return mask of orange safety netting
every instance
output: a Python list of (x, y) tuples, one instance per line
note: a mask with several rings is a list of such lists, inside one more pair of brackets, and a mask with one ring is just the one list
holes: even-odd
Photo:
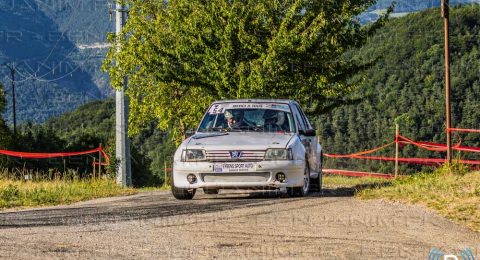
[[(420, 148), (421, 148), (432, 151), (447, 151), (447, 145), (445, 144), (441, 144), (429, 142), (417, 142), (407, 138), (400, 135), (398, 137), (398, 141), (401, 143), (405, 143), (414, 145)], [(451, 147), (453, 150), (471, 152), (480, 152), (480, 147), (461, 146), (460, 143)]]
[(328, 174), (332, 174), (348, 176), (353, 177), (369, 177), (374, 178), (393, 179), (394, 175), (378, 173), (374, 173), (357, 171), (344, 170), (332, 169), (322, 169), (322, 173)]
[[(441, 158), (398, 158), (399, 163), (407, 163), (425, 165), (439, 165), (444, 163), (448, 160)], [(362, 156), (356, 156), (351, 158), (362, 159), (372, 160), (387, 161), (396, 161), (396, 157), (388, 157)], [(480, 165), (480, 161), (472, 160), (459, 160), (460, 163), (472, 165)]]
[(476, 133), (480, 133), (480, 130), (476, 129), (470, 129), (454, 128), (450, 128), (448, 129), (447, 130), (447, 131), (452, 132), (465, 132)]
[(375, 152), (383, 149), (394, 144), (396, 142), (393, 142), (389, 143), (380, 147), (365, 151), (351, 154), (344, 155), (336, 154), (323, 154), (327, 157), (334, 158), (351, 158), (355, 156), (358, 156), (373, 153)]
[[(396, 142), (403, 144), (409, 144), (414, 145), (420, 148), (432, 151), (440, 152), (447, 151), (447, 147), (445, 144), (441, 144), (429, 142), (417, 142), (403, 136), (398, 135), (395, 142), (389, 143), (380, 147), (365, 151), (351, 154), (323, 154), (327, 157), (332, 158), (341, 158), (364, 159), (370, 160), (391, 161), (396, 161), (397, 159), (393, 157), (375, 156), (364, 156), (370, 154), (383, 149), (390, 146)], [(398, 162), (405, 163), (419, 164), (426, 165), (438, 165), (446, 162), (446, 159), (436, 158), (398, 158)], [(469, 152), (480, 152), (480, 147), (461, 146), (460, 143), (452, 147), (453, 150)], [(480, 161), (474, 160), (460, 160), (461, 163), (473, 165), (480, 165)]]
[(105, 158), (105, 162), (101, 164), (104, 165), (109, 165), (109, 157), (106, 152), (101, 148), (103, 147), (99, 147), (97, 148), (85, 151), (77, 152), (63, 152), (49, 153), (27, 152), (23, 152), (4, 150), (0, 150), (0, 155), (4, 155), (9, 156), (21, 158), (32, 159), (44, 159), (53, 158), (66, 157), (83, 155), (97, 153), (101, 153), (104, 158)]

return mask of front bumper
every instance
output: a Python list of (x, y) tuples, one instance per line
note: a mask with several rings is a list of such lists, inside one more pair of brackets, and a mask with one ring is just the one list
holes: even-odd
[[(272, 188), (303, 187), (305, 160), (293, 160), (289, 161), (267, 161), (253, 162), (255, 165), (254, 169), (247, 172), (214, 172), (214, 165), (221, 162), (175, 162), (173, 166), (173, 182), (175, 187), (192, 189), (201, 188), (224, 189), (239, 189)], [(284, 173), (287, 179), (283, 182), (276, 181), (276, 174), (280, 172)], [(197, 177), (197, 181), (191, 185), (187, 180), (187, 175), (193, 174)]]

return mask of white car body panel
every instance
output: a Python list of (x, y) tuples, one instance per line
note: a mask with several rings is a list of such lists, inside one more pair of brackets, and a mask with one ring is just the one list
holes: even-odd
[[(269, 133), (241, 132), (233, 132), (211, 137), (195, 138), (200, 135), (195, 135), (191, 137), (186, 145), (186, 149), (200, 149), (223, 150), (264, 150), (268, 148), (286, 148), (288, 143), (295, 135), (286, 133), (283, 134)], [(209, 135), (201, 135), (205, 137)]]

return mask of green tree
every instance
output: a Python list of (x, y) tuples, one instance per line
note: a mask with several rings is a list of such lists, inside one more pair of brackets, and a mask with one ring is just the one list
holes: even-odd
[(141, 126), (156, 118), (162, 130), (172, 129), (174, 138), (178, 141), (185, 135), (185, 130), (195, 125), (210, 102), (215, 99), (238, 98), (290, 98), (298, 100), (310, 113), (319, 113), (352, 101), (348, 94), (357, 87), (362, 77), (352, 79), (351, 75), (362, 70), (367, 64), (343, 58), (348, 49), (362, 46), (370, 35), (383, 24), (388, 14), (370, 26), (362, 27), (355, 18), (373, 4), (375, 0), (334, 0), (324, 1), (302, 0), (212, 0), (208, 1), (176, 0), (167, 1), (147, 0), (126, 0), (130, 7), (129, 18), (121, 38), (110, 37), (114, 46), (109, 51), (103, 67), (109, 72), (114, 87), (120, 88), (124, 77), (128, 77), (131, 114), (130, 119), (132, 134), (138, 133)]

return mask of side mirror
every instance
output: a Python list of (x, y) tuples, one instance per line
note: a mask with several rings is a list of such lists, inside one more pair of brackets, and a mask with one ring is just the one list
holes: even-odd
[(187, 129), (185, 133), (185, 134), (187, 138), (193, 136), (195, 134), (195, 130), (191, 129)]
[(309, 137), (313, 137), (316, 136), (316, 130), (314, 129), (308, 129), (306, 130), (299, 130), (299, 134), (305, 136)]

